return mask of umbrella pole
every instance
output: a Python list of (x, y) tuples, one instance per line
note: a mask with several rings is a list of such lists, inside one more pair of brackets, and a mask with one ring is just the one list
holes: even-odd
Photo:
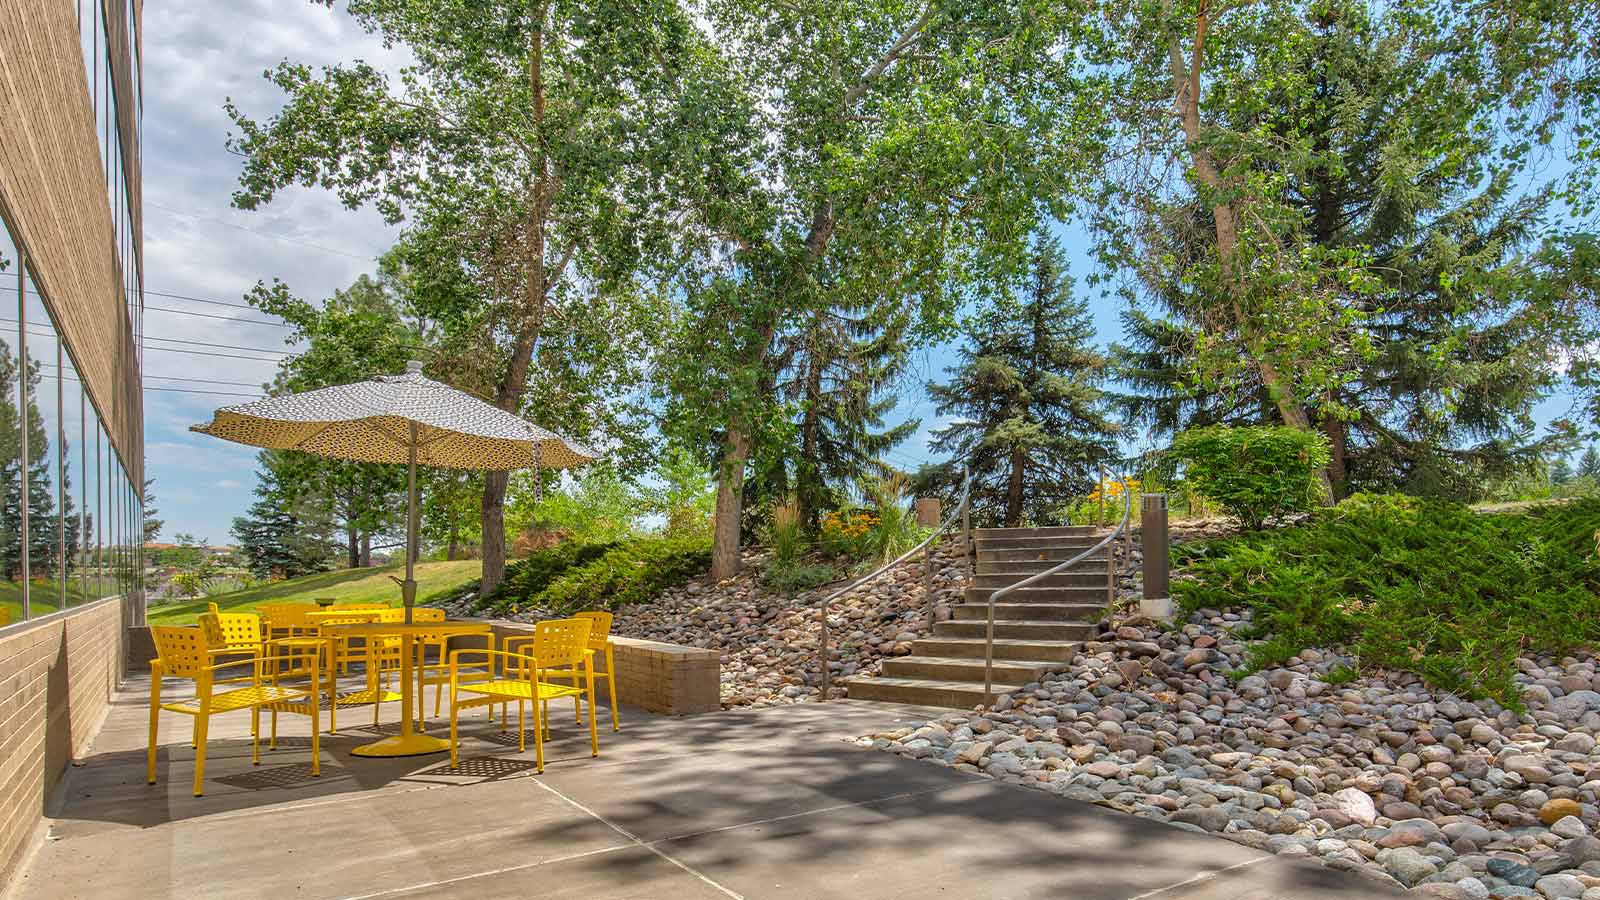
[(409, 625), (413, 620), (413, 610), (416, 594), (416, 583), (414, 579), (414, 562), (418, 540), (416, 467), (418, 432), (418, 425), (414, 422), (409, 423), (407, 534), (405, 568), (405, 579), (402, 585), (403, 598), (405, 609), (405, 623)]

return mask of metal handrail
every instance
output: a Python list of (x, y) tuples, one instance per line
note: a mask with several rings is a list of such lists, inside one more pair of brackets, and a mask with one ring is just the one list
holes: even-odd
[[(1109, 534), (1094, 545), (1066, 561), (992, 592), (988, 599), (986, 620), (984, 704), (987, 708), (993, 704), (992, 683), (994, 626), (995, 620), (995, 603), (1006, 595), (1064, 570), (1091, 556), (1094, 552), (1113, 543), (1125, 530), (1131, 517), (1131, 491), (1127, 490), (1126, 478), (1122, 479), (1125, 508), (1121, 522)], [(1109, 471), (1102, 464), (1100, 470), (1103, 493)]]
[(938, 528), (923, 541), (886, 564), (834, 591), (818, 602), (821, 628), (820, 649), (821, 677), (821, 700), (829, 700), (829, 664), (830, 634), (828, 622), (828, 610), (833, 601), (874, 579), (908, 559), (919, 551), (926, 550), (924, 579), (930, 618), (932, 616), (933, 600), (931, 577), (931, 546), (959, 517), (966, 521), (973, 474), (969, 466), (966, 472), (960, 497), (955, 509)]

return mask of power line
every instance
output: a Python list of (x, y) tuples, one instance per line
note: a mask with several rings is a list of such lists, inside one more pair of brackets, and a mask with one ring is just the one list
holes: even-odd
[(259, 320), (243, 319), (239, 318), (164, 307), (146, 305), (142, 307), (147, 311), (156, 311), (205, 318), (250, 325), (260, 325), (288, 329), (297, 327), (289, 324)]
[(229, 345), (198, 341), (158, 337), (146, 335), (143, 340), (168, 342), (223, 349), (228, 349), (266, 353), (288, 356), (297, 355), (291, 352), (243, 346)]
[(212, 353), (201, 351), (155, 346), (148, 346), (143, 349), (150, 351), (158, 351), (212, 357), (235, 359), (277, 364), (282, 361), (258, 357), (242, 356), (232, 354)]
[[(194, 389), (151, 387), (143, 387), (142, 391), (149, 392), (153, 391), (237, 397), (258, 398), (266, 395), (261, 394), (251, 394)], [(81, 379), (69, 376), (63, 376), (61, 380), (79, 383), (83, 383)]]
[(176, 209), (145, 200), (144, 204), (173, 214), (199, 220), (211, 222), (263, 237), (367, 262), (376, 261), (376, 256), (366, 256), (284, 236), (256, 230), (221, 219)]
[(259, 311), (257, 307), (247, 304), (201, 298), (146, 289), (144, 293), (148, 295), (228, 307)]
[(145, 374), (140, 377), (146, 380), (165, 380), (207, 384), (253, 387), (260, 387), (260, 383), (237, 381), (193, 378), (170, 376), (162, 376)]

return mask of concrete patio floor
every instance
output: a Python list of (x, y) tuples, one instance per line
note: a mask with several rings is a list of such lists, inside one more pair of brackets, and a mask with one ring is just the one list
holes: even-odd
[[(623, 732), (601, 731), (601, 759), (589, 758), (586, 731), (573, 725), (569, 706), (561, 710), (543, 776), (534, 776), (532, 758), (476, 712), (464, 721), (462, 767), (452, 772), (444, 755), (392, 760), (356, 759), (349, 748), (373, 739), (370, 707), (340, 711), (341, 735), (323, 738), (321, 778), (309, 776), (309, 720), (283, 716), (280, 749), (250, 766), (247, 712), (215, 718), (203, 799), (190, 796), (193, 763), (185, 716), (164, 716), (158, 786), (143, 783), (146, 681), (128, 682), (87, 758), (70, 770), (56, 797), (48, 837), (5, 893), (16, 900), (105, 897), (304, 898), (473, 897), (606, 898), (1070, 898), (1086, 900), (1278, 900), (1393, 896), (1367, 878), (1275, 857), (1227, 841), (852, 745), (844, 739), (926, 719), (925, 710), (855, 702), (735, 711), (674, 719), (623, 708)], [(382, 711), (392, 724), (397, 704)]]

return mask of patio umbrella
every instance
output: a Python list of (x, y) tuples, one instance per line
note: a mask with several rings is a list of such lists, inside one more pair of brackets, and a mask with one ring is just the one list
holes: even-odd
[(445, 468), (491, 470), (575, 467), (598, 458), (593, 451), (463, 392), (423, 376), (421, 362), (410, 361), (403, 376), (378, 376), (366, 381), (269, 398), (216, 410), (210, 423), (191, 426), (191, 430), (243, 444), (271, 449), (293, 449), (327, 457), (366, 462), (407, 464), (408, 468), (408, 510), (405, 578), (401, 585), (408, 624), (416, 593), (413, 558), (418, 541), (416, 469), (418, 464)]

